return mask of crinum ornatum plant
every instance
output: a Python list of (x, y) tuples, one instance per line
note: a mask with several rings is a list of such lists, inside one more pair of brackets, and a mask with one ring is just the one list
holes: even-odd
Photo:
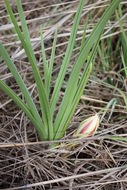
[[(97, 24), (94, 28), (89, 37), (85, 40), (85, 31), (82, 39), (80, 51), (77, 57), (72, 70), (71, 70), (64, 95), (62, 98), (57, 115), (54, 114), (59, 95), (64, 79), (66, 73), (68, 68), (75, 43), (77, 30), (82, 12), (83, 8), (85, 5), (85, 0), (80, 0), (80, 2), (75, 16), (71, 33), (67, 48), (58, 74), (52, 94), (50, 94), (50, 90), (52, 77), (53, 65), (55, 53), (57, 36), (57, 28), (54, 37), (53, 45), (51, 53), (51, 57), (49, 63), (46, 59), (46, 57), (43, 39), (42, 32), (41, 33), (41, 40), (42, 54), (43, 64), (44, 76), (42, 76), (37, 65), (37, 61), (31, 44), (30, 37), (25, 18), (24, 14), (20, 0), (16, 0), (18, 10), (21, 24), (21, 26), (19, 27), (9, 2), (9, 0), (4, 0), (7, 11), (14, 26), (16, 32), (23, 48), (31, 65), (37, 89), (40, 106), (41, 113), (40, 115), (33, 100), (24, 82), (11, 58), (9, 56), (6, 50), (0, 42), (0, 55), (7, 65), (9, 69), (16, 81), (24, 97), (24, 100), (19, 96), (2, 80), (0, 80), (0, 89), (10, 97), (22, 110), (30, 120), (36, 129), (39, 135), (41, 140), (56, 140), (61, 139), (64, 135), (68, 127), (79, 101), (89, 77), (92, 69), (93, 64), (93, 60), (97, 51), (97, 47), (102, 33), (107, 22), (118, 5), (121, 0), (113, 0), (109, 6), (105, 11)], [(81, 75), (81, 69), (84, 65), (84, 68)], [(44, 80), (41, 78), (44, 77)]]

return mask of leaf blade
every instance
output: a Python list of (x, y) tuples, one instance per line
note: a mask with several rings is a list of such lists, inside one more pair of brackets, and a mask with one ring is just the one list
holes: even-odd
[(6, 85), (1, 79), (0, 82), (0, 89), (6, 93), (4, 94), (6, 94), (19, 106), (31, 121), (33, 123), (37, 130), (40, 135), (41, 140), (47, 140), (45, 139), (46, 135), (42, 127), (39, 125), (38, 124), (35, 119), (31, 113), (29, 109), (23, 102), (16, 94), (12, 89), (11, 91), (11, 88)]

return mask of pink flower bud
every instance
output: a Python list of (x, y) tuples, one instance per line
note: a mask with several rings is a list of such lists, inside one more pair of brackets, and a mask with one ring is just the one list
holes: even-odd
[(79, 127), (75, 135), (73, 136), (78, 137), (89, 137), (94, 135), (99, 125), (99, 116), (97, 114), (94, 116), (90, 117), (82, 122)]

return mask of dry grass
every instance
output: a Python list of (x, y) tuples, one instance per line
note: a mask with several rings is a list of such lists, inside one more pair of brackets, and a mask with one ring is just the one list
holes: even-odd
[[(18, 190), (19, 189), (41, 189), (64, 190), (68, 189), (85, 190), (127, 190), (127, 141), (122, 141), (118, 139), (114, 140), (110, 138), (111, 136), (127, 137), (127, 110), (121, 96), (117, 91), (110, 88), (104, 81), (110, 77), (113, 78), (116, 87), (120, 88), (127, 94), (126, 79), (118, 72), (119, 64), (112, 60), (112, 70), (104, 73), (100, 71), (101, 63), (99, 56), (96, 59), (96, 66), (92, 74), (70, 125), (64, 138), (61, 140), (58, 148), (53, 150), (49, 149), (49, 142), (40, 142), (35, 130), (29, 121), (11, 100), (0, 91), (0, 189)], [(52, 44), (52, 38), (57, 24), (60, 26), (57, 43), (57, 48), (53, 73), (54, 80), (51, 82), (54, 87), (55, 78), (61, 65), (61, 61), (65, 51), (70, 33), (73, 20), (72, 14), (76, 11), (78, 0), (70, 1), (64, 0), (57, 0), (45, 1), (47, 0), (28, 1), (22, 0), (23, 5), (28, 22), (32, 41), (36, 56), (38, 60), (38, 66), (43, 74), (40, 50), (40, 39), (39, 37), (40, 25), (42, 25), (45, 38), (45, 44), (47, 51), (47, 57), (49, 56)], [(24, 79), (39, 109), (36, 88), (32, 74), (31, 68), (20, 45), (20, 43), (16, 37), (14, 30), (12, 30), (13, 26), (9, 24), (3, 1), (0, 1), (0, 40), (8, 49), (20, 73)], [(109, 1), (105, 0), (101, 1), (91, 1), (86, 2), (83, 13), (77, 37), (77, 42), (71, 62), (68, 69), (68, 73), (73, 66), (73, 62), (79, 49), (80, 42), (83, 31), (83, 25), (86, 14), (90, 13), (93, 18), (93, 23), (89, 22), (87, 30), (87, 36), (90, 34), (91, 30), (101, 15), (104, 8), (108, 5)], [(94, 113), (98, 112), (102, 109), (105, 114), (95, 137), (84, 139), (75, 139), (77, 143), (75, 147), (73, 146), (72, 135), (81, 121)], [(4, 62), (0, 61), (0, 78), (3, 80), (20, 95), (21, 95), (18, 87)], [(119, 38), (119, 22), (112, 21), (107, 24), (103, 38), (108, 39), (111, 35), (113, 39)], [(112, 107), (106, 108), (106, 106), (112, 98), (116, 98), (117, 102), (113, 111)], [(10, 0), (18, 20), (17, 11), (14, 0)], [(124, 16), (123, 18), (125, 31), (127, 29), (127, 24)], [(126, 1), (121, 1), (125, 8), (124, 15), (126, 15)], [(62, 95), (66, 86), (66, 81), (61, 91)], [(111, 118), (109, 113), (112, 113)], [(118, 59), (119, 62), (119, 54)]]

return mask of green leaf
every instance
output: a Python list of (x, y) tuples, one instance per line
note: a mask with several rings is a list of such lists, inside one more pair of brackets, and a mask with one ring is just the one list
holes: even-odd
[(87, 28), (88, 20), (89, 17), (87, 16), (84, 26), (84, 30), (83, 35), (81, 42), (81, 45), (80, 52), (83, 48), (85, 43), (86, 33)]
[(31, 112), (28, 107), (28, 106), (24, 104), (22, 100), (16, 95), (12, 89), (11, 91), (11, 87), (10, 89), (1, 79), (0, 81), (0, 89), (3, 91), (16, 103), (23, 111), (34, 125), (37, 130), (39, 135), (40, 135), (41, 140), (46, 140), (46, 135), (44, 130), (42, 126), (41, 128), (40, 126), (36, 119), (35, 119), (31, 113)]
[(107, 104), (107, 105), (98, 112), (103, 113), (100, 119), (100, 124), (103, 120), (103, 119), (105, 116), (109, 108), (111, 107), (111, 112), (109, 116), (107, 121), (109, 121), (111, 117), (115, 107), (117, 101), (116, 98), (112, 98)]
[(119, 14), (118, 13), (116, 10), (116, 15), (119, 22), (121, 31), (122, 31), (121, 36), (122, 45), (121, 56), (124, 70), (125, 74), (126, 78), (127, 76), (127, 52), (126, 54), (127, 50), (127, 36), (125, 31), (124, 30), (122, 20), (120, 20), (119, 16), (120, 14), (121, 19), (122, 18), (122, 14), (121, 5), (119, 7)]
[(53, 45), (51, 55), (49, 66), (49, 71), (48, 75), (49, 73), (48, 78), (48, 85), (47, 83), (48, 87), (48, 94), (49, 96), (50, 88), (51, 79), (52, 75), (53, 65), (55, 54), (56, 47), (57, 35), (57, 30), (58, 30), (56, 27), (56, 31), (55, 31)]
[(48, 74), (49, 76), (48, 71), (49, 73), (48, 68), (48, 63), (46, 59), (46, 57), (44, 45), (43, 37), (42, 32), (42, 28), (40, 33), (41, 35), (41, 42), (42, 56), (44, 69), (44, 73), (45, 87), (47, 94), (49, 94), (48, 83)]
[(114, 87), (121, 95), (125, 103), (126, 107), (127, 110), (127, 98), (123, 91), (122, 91), (119, 89), (115, 87)]
[(114, 136), (111, 135), (104, 138), (114, 140), (116, 141), (127, 142), (127, 137), (123, 137), (114, 135)]

